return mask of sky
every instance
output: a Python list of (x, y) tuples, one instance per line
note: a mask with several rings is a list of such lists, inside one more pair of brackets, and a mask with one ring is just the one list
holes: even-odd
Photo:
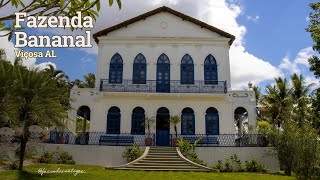
[[(236, 39), (230, 48), (229, 52), (230, 56), (231, 76), (232, 89), (246, 89), (249, 81), (258, 86), (263, 90), (266, 85), (274, 83), (274, 77), (285, 77), (289, 78), (292, 73), (302, 73), (305, 78), (307, 83), (316, 83), (319, 85), (318, 81), (309, 70), (308, 58), (316, 53), (312, 50), (313, 43), (309, 33), (305, 31), (309, 24), (308, 17), (311, 10), (308, 3), (314, 1), (288, 0), (271, 0), (267, 1), (257, 0), (155, 0), (122, 0), (122, 6), (121, 10), (115, 5), (109, 7), (107, 1), (103, 0), (99, 16), (92, 30), (92, 34), (98, 31), (119, 23), (123, 21), (162, 6), (167, 6), (223, 30), (236, 36)], [(93, 48), (55, 48), (57, 58), (53, 59), (49, 58), (32, 58), (24, 60), (23, 64), (29, 67), (36, 67), (45, 68), (48, 63), (53, 65), (58, 69), (62, 70), (73, 80), (91, 72), (96, 73), (97, 47), (92, 39)], [(37, 28), (39, 29), (24, 29), (30, 35), (37, 35), (41, 34), (46, 35), (75, 35), (84, 34), (84, 31), (71, 31), (67, 29)], [(13, 61), (14, 57), (13, 49), (16, 49), (12, 42), (15, 38), (10, 42), (5, 38), (0, 38), (0, 48), (5, 48), (9, 60)], [(0, 17), (15, 10), (11, 8), (7, 8), (0, 11)], [(48, 49), (21, 48), (26, 51), (45, 51)]]

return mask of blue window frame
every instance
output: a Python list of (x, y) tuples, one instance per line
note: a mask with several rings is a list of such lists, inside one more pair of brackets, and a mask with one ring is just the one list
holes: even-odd
[(170, 62), (168, 56), (164, 54), (161, 54), (158, 59), (157, 64), (157, 77), (156, 88), (157, 92), (164, 92), (169, 93), (170, 91)]
[(209, 135), (219, 135), (219, 114), (216, 108), (211, 107), (206, 110), (205, 122), (206, 120), (206, 134)]
[(117, 107), (114, 106), (110, 108), (108, 112), (107, 119), (107, 134), (120, 134), (120, 124), (121, 118), (120, 109)]
[(123, 60), (120, 54), (116, 53), (111, 59), (110, 63), (109, 76), (109, 83), (116, 84), (120, 84), (122, 83), (123, 69)]
[(195, 134), (195, 118), (194, 111), (190, 108), (185, 108), (182, 110), (181, 121), (181, 134), (186, 135), (191, 135)]
[(185, 54), (187, 55), (184, 55), (181, 61), (181, 67), (180, 65), (181, 71), (181, 84), (194, 84), (194, 67), (193, 60), (189, 54)]
[(135, 58), (133, 66), (133, 84), (146, 84), (146, 60), (144, 56), (140, 53), (135, 57)]
[(204, 76), (205, 84), (218, 84), (218, 79), (217, 64), (216, 59), (210, 54), (205, 58), (204, 65)]
[(145, 113), (144, 109), (140, 107), (137, 107), (133, 109), (132, 116), (132, 121), (131, 134), (144, 135), (145, 133)]

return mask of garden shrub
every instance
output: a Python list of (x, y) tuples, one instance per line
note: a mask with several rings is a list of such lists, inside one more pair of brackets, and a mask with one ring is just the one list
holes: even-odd
[(59, 154), (58, 161), (57, 163), (60, 164), (67, 164), (74, 165), (75, 163), (75, 162), (72, 157), (72, 156), (67, 153), (68, 152), (63, 151)]
[(245, 170), (245, 166), (243, 165), (242, 164), (240, 160), (238, 160), (238, 158), (236, 154), (234, 154), (231, 156), (230, 157), (232, 164), (233, 170), (239, 172), (244, 172)]
[(50, 153), (49, 151), (45, 151), (39, 158), (38, 162), (41, 163), (49, 163), (52, 161), (53, 157), (53, 154), (55, 153)]
[(226, 159), (225, 157), (224, 170), (222, 171), (227, 172), (233, 172), (233, 168), (230, 162), (229, 163), (229, 158), (227, 157)]
[(217, 169), (222, 172), (224, 169), (224, 167), (222, 163), (222, 160), (218, 160), (218, 161), (215, 166), (216, 167), (212, 167), (212, 169)]
[(142, 150), (135, 144), (134, 143), (131, 147), (127, 147), (123, 154), (122, 153), (122, 157), (126, 159), (128, 163), (133, 161), (138, 158), (143, 154), (143, 150)]
[(266, 173), (268, 170), (268, 168), (262, 165), (257, 161), (254, 159), (253, 159), (249, 161), (245, 161), (246, 170), (249, 172), (255, 172)]
[(195, 154), (195, 149), (198, 143), (199, 142), (200, 142), (202, 138), (198, 138), (194, 143), (195, 144), (191, 144), (189, 141), (181, 139), (178, 140), (178, 146), (180, 150), (181, 153), (187, 158), (191, 161), (204, 166), (208, 165), (203, 161), (204, 160), (199, 159), (196, 153)]

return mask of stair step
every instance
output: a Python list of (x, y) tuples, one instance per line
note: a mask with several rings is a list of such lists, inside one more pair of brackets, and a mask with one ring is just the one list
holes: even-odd
[(177, 160), (181, 160), (181, 158), (179, 157), (160, 157), (156, 156), (158, 157), (148, 157), (142, 160), (153, 160), (166, 161)]
[(205, 169), (187, 169), (189, 168), (181, 169), (157, 169), (141, 168), (115, 168), (115, 170), (134, 170), (149, 171), (194, 171), (205, 172), (209, 172), (209, 170)]
[(148, 155), (179, 155), (175, 152), (149, 152)]
[(147, 163), (184, 163), (187, 161), (181, 160), (152, 160), (144, 159), (140, 161), (139, 160), (139, 164), (140, 162)]
[(186, 163), (142, 163), (138, 162), (131, 165), (136, 166), (163, 166), (167, 167), (176, 166), (193, 166), (192, 164)]
[(145, 165), (129, 165), (126, 167), (130, 168), (134, 167), (135, 168), (141, 168), (156, 169), (186, 169), (184, 168), (191, 169), (199, 169), (199, 167), (195, 166), (161, 166), (155, 165), (151, 166)]

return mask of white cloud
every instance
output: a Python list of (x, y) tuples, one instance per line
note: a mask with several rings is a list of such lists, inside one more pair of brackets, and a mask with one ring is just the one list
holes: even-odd
[[(15, 63), (14, 62), (16, 56), (14, 51), (16, 50), (20, 50), (17, 48), (15, 48), (13, 42), (9, 41), (8, 41), (7, 37), (0, 37), (0, 43), (1, 41), (0, 49), (4, 49), (6, 53), (7, 61), (8, 59), (11, 63)], [(36, 58), (29, 58), (27, 59), (23, 58), (22, 60), (22, 64), (27, 67), (30, 68), (36, 68), (43, 69), (47, 68), (47, 65), (50, 64), (56, 67), (56, 66), (54, 63), (50, 62), (45, 62), (38, 64), (36, 64)], [(2, 31), (0, 34), (1, 35), (8, 33), (7, 31)]]
[(309, 67), (308, 59), (313, 55), (315, 54), (315, 51), (313, 51), (312, 47), (308, 47), (299, 51), (294, 59), (290, 60), (290, 59), (289, 55), (286, 55), (279, 66), (279, 68), (286, 71), (291, 74), (294, 73), (301, 74), (303, 70)]
[(259, 22), (260, 18), (261, 17), (257, 15), (255, 16), (249, 16), (248, 14), (247, 19), (249, 21), (251, 21), (256, 23)]

